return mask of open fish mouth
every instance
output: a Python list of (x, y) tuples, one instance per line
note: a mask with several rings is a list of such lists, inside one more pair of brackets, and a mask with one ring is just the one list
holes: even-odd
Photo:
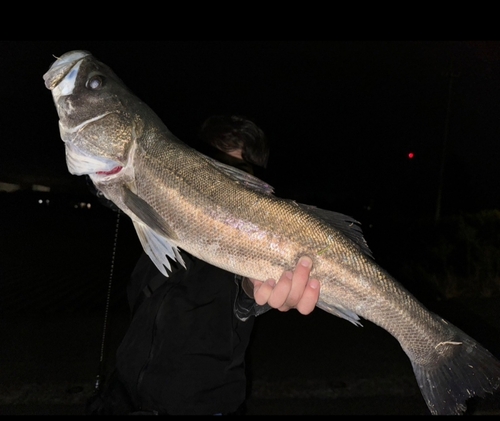
[[(45, 82), (45, 86), (50, 90), (54, 90), (62, 81), (66, 79), (61, 94), (69, 94), (63, 91), (70, 89), (76, 77), (78, 71), (78, 67), (84, 57), (92, 55), (88, 52), (83, 50), (77, 50), (64, 54), (54, 62), (47, 72), (42, 76)], [(74, 75), (69, 75), (71, 71)]]

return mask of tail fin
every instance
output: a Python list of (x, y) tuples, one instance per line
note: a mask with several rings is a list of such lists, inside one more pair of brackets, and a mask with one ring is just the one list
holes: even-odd
[(484, 397), (486, 393), (493, 393), (500, 385), (500, 361), (482, 346), (461, 331), (459, 341), (441, 343), (437, 346), (453, 347), (453, 352), (445, 352), (449, 357), (443, 358), (439, 365), (428, 366), (412, 363), (418, 385), (430, 411), (434, 415), (460, 415), (467, 409), (466, 401), (475, 396)]

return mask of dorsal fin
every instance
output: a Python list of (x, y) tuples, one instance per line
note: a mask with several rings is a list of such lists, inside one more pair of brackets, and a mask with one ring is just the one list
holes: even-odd
[(244, 171), (232, 166), (223, 163), (200, 153), (200, 156), (205, 159), (209, 162), (214, 166), (223, 172), (233, 180), (247, 187), (264, 194), (268, 195), (272, 195), (274, 191), (273, 187), (266, 183), (260, 179)]
[(353, 218), (344, 214), (315, 207), (315, 206), (297, 203), (297, 205), (338, 230), (348, 238), (360, 247), (361, 251), (368, 256), (373, 259), (372, 253), (363, 235), (361, 227), (359, 222)]

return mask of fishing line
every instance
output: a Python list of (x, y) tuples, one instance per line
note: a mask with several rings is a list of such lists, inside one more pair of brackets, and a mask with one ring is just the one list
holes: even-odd
[(104, 369), (104, 354), (107, 325), (109, 310), (111, 291), (114, 269), (117, 245), (118, 234), (120, 218), (121, 211), (118, 208), (117, 214), (111, 259), (110, 270), (107, 294), (105, 309), (103, 328), (101, 345), (99, 365), (98, 373), (96, 379), (94, 390), (95, 393), (98, 394), (101, 388), (104, 381), (104, 377), (103, 373)]

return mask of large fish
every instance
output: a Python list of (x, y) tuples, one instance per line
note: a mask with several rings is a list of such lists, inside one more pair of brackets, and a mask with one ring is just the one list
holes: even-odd
[(466, 410), (466, 401), (475, 395), (482, 396), (497, 389), (500, 383), (500, 362), (478, 343), (444, 319), (429, 311), (381, 267), (375, 263), (357, 222), (346, 216), (276, 197), (271, 187), (257, 178), (204, 156), (175, 137), (152, 110), (131, 92), (109, 67), (97, 60), (89, 52), (77, 50), (66, 53), (56, 60), (44, 76), (46, 87), (51, 90), (59, 117), (60, 134), (65, 144), (67, 164), (70, 173), (77, 175), (88, 174), (98, 190), (131, 218), (144, 249), (161, 272), (168, 277), (169, 259), (183, 263), (178, 250), (180, 248), (211, 264), (240, 275), (256, 279), (279, 278), (284, 269), (292, 270), (300, 256), (309, 255), (313, 261), (312, 275), (322, 283), (318, 308), (358, 324), (361, 316), (385, 329), (396, 338), (411, 361), (420, 390), (432, 414), (459, 414)]

